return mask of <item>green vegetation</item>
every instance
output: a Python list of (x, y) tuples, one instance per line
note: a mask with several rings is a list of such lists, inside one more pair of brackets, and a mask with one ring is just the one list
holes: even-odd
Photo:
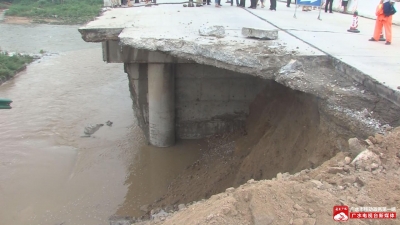
[(1, 9), (5, 9), (9, 8), (10, 4), (9, 3), (0, 1), (0, 11)]
[(7, 12), (6, 10), (6, 16), (18, 16), (32, 18), (37, 21), (41, 21), (59, 24), (79, 24), (87, 22), (94, 19), (98, 15), (103, 4), (103, 0), (12, 0), (12, 3)]
[(7, 79), (10, 77), (14, 76), (16, 72), (20, 70), (27, 64), (31, 62), (32, 62), (33, 58), (29, 56), (18, 55), (18, 54), (12, 56), (8, 56), (8, 55), (9, 54), (0, 52), (0, 78), (2, 81), (5, 77)]

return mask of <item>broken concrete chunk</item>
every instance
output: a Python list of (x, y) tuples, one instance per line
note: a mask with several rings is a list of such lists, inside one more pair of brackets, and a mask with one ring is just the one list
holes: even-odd
[(285, 74), (287, 75), (289, 73), (294, 73), (298, 70), (302, 68), (302, 64), (299, 61), (291, 59), (289, 63), (282, 67), (279, 72), (281, 74)]
[(366, 147), (358, 138), (351, 138), (348, 140), (349, 146), (349, 152), (354, 156), (356, 156), (363, 151), (367, 149), (367, 145)]
[(164, 218), (168, 216), (168, 212), (167, 214), (164, 210), (161, 209), (158, 213), (151, 213), (151, 218), (152, 220), (156, 219), (160, 219), (164, 217)]
[(223, 26), (219, 26), (215, 25), (216, 26), (209, 26), (201, 27), (199, 30), (199, 34), (202, 36), (207, 36), (224, 37), (225, 35), (225, 28)]
[(368, 165), (370, 163), (374, 162), (378, 164), (378, 165), (380, 164), (380, 160), (378, 155), (369, 150), (365, 150), (359, 154), (352, 162), (353, 165), (357, 164), (360, 165), (364, 164)]
[(391, 131), (393, 128), (388, 124), (386, 124), (381, 127), (387, 131)]
[(242, 30), (242, 35), (246, 36), (246, 37), (262, 39), (272, 40), (276, 40), (278, 37), (278, 31), (277, 29), (269, 30), (259, 29), (255, 28), (251, 28), (243, 27)]
[(135, 218), (133, 217), (117, 216), (113, 216), (109, 218), (110, 225), (130, 225), (135, 222)]

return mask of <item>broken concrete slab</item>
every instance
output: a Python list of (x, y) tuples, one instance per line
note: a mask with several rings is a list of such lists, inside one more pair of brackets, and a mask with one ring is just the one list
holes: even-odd
[(255, 28), (242, 27), (242, 35), (246, 36), (246, 37), (262, 39), (271, 40), (276, 40), (278, 37), (278, 30), (276, 29), (270, 30)]
[(214, 26), (205, 26), (200, 28), (199, 30), (199, 34), (202, 36), (212, 36), (219, 37), (221, 38), (225, 36), (225, 30), (224, 26), (220, 26), (216, 25)]
[(135, 222), (135, 218), (134, 217), (122, 216), (111, 216), (109, 219), (110, 225), (130, 225)]
[[(247, 38), (241, 34), (242, 28), (250, 24), (257, 24), (261, 29), (272, 30), (277, 27), (267, 23), (260, 23), (260, 19), (244, 10), (235, 7), (228, 10), (220, 10), (216, 14), (213, 8), (204, 8), (204, 10), (186, 10), (176, 13), (179, 5), (160, 5), (159, 7), (149, 10), (134, 10), (122, 9), (107, 11), (100, 17), (79, 29), (84, 40), (90, 42), (104, 41), (106, 48), (112, 47), (110, 41), (118, 41), (114, 50), (129, 48), (151, 52), (157, 52), (168, 55), (173, 58), (186, 60), (219, 68), (260, 77), (264, 79), (271, 79), (292, 89), (311, 94), (325, 100), (320, 107), (336, 117), (340, 114), (345, 124), (352, 124), (352, 129), (362, 126), (366, 136), (380, 131), (380, 122), (372, 118), (360, 117), (359, 109), (354, 109), (352, 103), (354, 98), (383, 103), (379, 98), (361, 89), (364, 87), (354, 87), (353, 80), (348, 80), (346, 76), (341, 74), (352, 72), (350, 68), (337, 66), (329, 56), (307, 44), (287, 32), (279, 32), (279, 40), (269, 41), (263, 41), (253, 38)], [(199, 36), (199, 28), (215, 25), (224, 26), (226, 35), (223, 40), (213, 36)], [(300, 69), (289, 61), (296, 60), (303, 65)], [(220, 18), (238, 18), (242, 20), (220, 20)], [(123, 28), (119, 34), (110, 30)], [(326, 71), (334, 71), (337, 75)], [(183, 22), (182, 18), (189, 18)], [(202, 20), (193, 19), (202, 17)]]
[(297, 70), (302, 69), (302, 64), (297, 60), (293, 60), (292, 58), (289, 63), (284, 66), (280, 69), (279, 74), (282, 74), (295, 73)]

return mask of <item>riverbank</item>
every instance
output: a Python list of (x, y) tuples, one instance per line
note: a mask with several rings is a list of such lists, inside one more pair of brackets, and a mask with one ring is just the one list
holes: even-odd
[(26, 1), (22, 0), (18, 1), (15, 1), (11, 4), (2, 3), (2, 9), (8, 9), (5, 14), (4, 23), (19, 24), (38, 23), (42, 24), (65, 25), (83, 24), (94, 19), (100, 13), (103, 2), (99, 0), (79, 1), (75, 0), (67, 1), (42, 1), (44, 0), (36, 1)]
[(26, 69), (26, 65), (32, 62), (35, 58), (29, 55), (16, 54), (12, 54), (12, 55), (5, 52), (0, 52), (0, 85), (6, 81), (13, 77), (18, 73)]

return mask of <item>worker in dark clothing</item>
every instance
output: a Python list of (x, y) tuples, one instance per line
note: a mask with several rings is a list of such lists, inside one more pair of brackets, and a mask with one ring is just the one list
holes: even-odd
[[(292, 0), (287, 0), (287, 7), (290, 7), (291, 1)], [(295, 0), (295, 4), (297, 4), (297, 0)]]
[(276, 0), (270, 0), (270, 10), (276, 11)]
[(245, 6), (245, 0), (240, 0), (240, 3), (238, 7), (240, 7), (244, 8)]
[(329, 6), (329, 13), (333, 13), (332, 10), (332, 8), (333, 0), (326, 0), (325, 6), (325, 10), (326, 14), (328, 10), (328, 4)]
[(258, 0), (250, 0), (251, 4), (249, 8), (248, 6), (248, 8), (256, 9)]

